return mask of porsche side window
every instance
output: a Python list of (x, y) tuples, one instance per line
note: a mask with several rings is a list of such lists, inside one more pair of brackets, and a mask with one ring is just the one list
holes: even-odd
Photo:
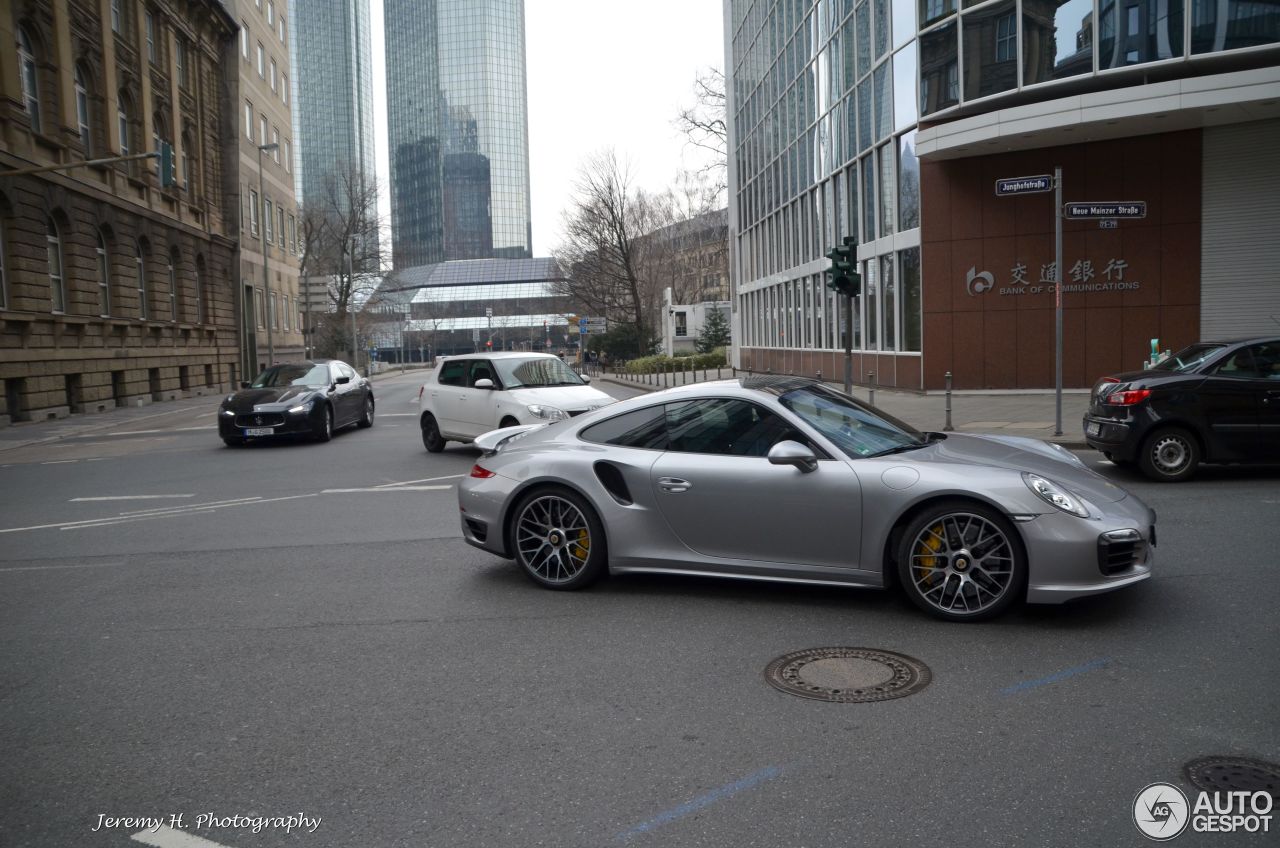
[(666, 416), (662, 405), (657, 405), (619, 415), (584, 429), (578, 436), (586, 441), (627, 447), (660, 450), (665, 450), (667, 446)]
[(439, 384), (446, 385), (459, 386), (463, 385), (466, 369), (466, 361), (450, 361), (442, 364), (438, 380)]
[(667, 405), (667, 424), (670, 440), (670, 450), (682, 452), (757, 457), (765, 457), (772, 446), (778, 442), (787, 439), (805, 441), (780, 417), (749, 402), (729, 399), (707, 399)]

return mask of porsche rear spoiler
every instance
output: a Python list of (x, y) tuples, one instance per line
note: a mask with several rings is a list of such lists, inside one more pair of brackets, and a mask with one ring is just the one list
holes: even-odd
[(497, 453), (504, 444), (517, 437), (546, 425), (547, 424), (530, 424), (503, 428), (487, 432), (476, 438), (473, 444), (482, 451), (485, 456), (490, 456)]

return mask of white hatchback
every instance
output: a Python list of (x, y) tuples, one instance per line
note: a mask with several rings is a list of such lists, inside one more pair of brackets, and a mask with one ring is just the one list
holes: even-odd
[(615, 399), (588, 385), (590, 379), (571, 370), (559, 357), (548, 354), (514, 353), (489, 353), (443, 357), (419, 392), (419, 415), (424, 447), (434, 453), (442, 451), (447, 441), (470, 442), (483, 433), (503, 427), (546, 422), (575, 416), (613, 403)]

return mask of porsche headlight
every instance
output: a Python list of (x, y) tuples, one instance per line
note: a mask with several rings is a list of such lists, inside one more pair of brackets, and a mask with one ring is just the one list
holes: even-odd
[(563, 410), (555, 407), (537, 404), (531, 404), (527, 406), (528, 411), (535, 417), (546, 420), (556, 420), (565, 419), (569, 417), (567, 413)]
[(1084, 518), (1089, 518), (1089, 513), (1079, 498), (1073, 495), (1057, 484), (1038, 475), (1027, 472), (1023, 472), (1022, 476), (1027, 486), (1042, 499), (1059, 510)]

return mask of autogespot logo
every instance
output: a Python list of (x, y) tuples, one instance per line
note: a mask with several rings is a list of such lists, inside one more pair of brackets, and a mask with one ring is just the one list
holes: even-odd
[(1167, 783), (1153, 783), (1139, 792), (1135, 798), (1133, 806), (1134, 823), (1143, 835), (1155, 841), (1168, 841), (1180, 835), (1187, 827), (1189, 820), (1189, 806), (1185, 794), (1177, 787)]

